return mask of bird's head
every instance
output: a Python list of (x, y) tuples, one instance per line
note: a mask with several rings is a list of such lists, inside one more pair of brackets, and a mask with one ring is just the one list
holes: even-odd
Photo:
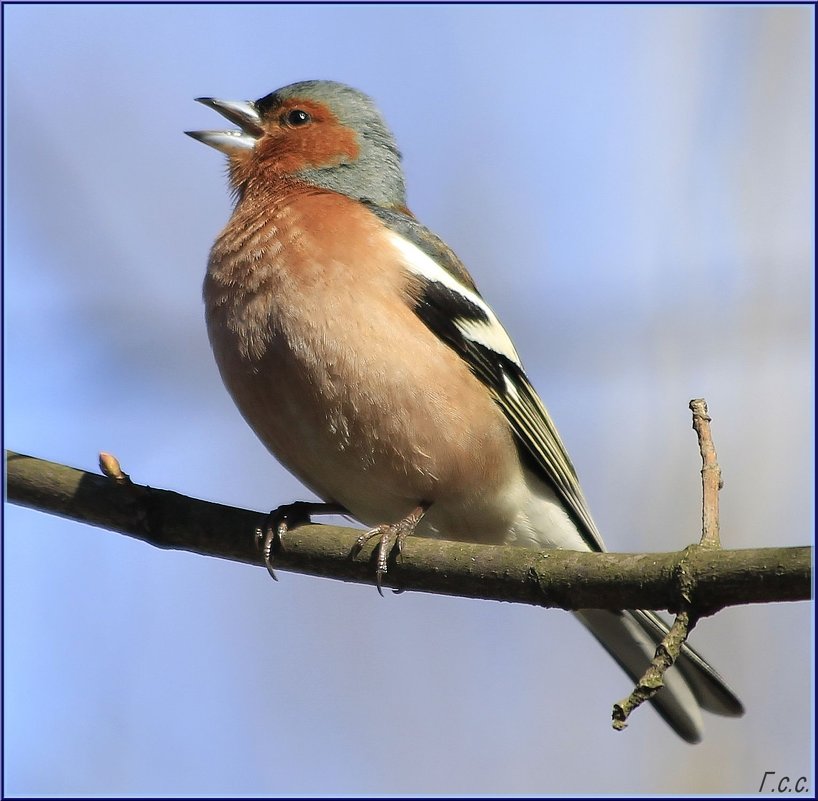
[(239, 130), (215, 130), (186, 132), (192, 137), (227, 154), (231, 184), (239, 198), (255, 188), (280, 185), (282, 180), (292, 179), (386, 207), (405, 206), (405, 191), (400, 152), (384, 119), (370, 98), (357, 90), (340, 83), (328, 81), (305, 81), (286, 86), (255, 101), (229, 101), (200, 97), (197, 101), (212, 108), (238, 126)]

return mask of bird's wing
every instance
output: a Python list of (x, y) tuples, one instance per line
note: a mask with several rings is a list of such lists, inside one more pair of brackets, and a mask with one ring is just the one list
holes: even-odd
[(391, 241), (413, 278), (411, 302), (419, 318), (466, 361), (474, 375), (487, 387), (504, 414), (521, 446), (522, 453), (529, 456), (537, 474), (557, 491), (589, 548), (595, 552), (605, 549), (580, 487), (577, 475), (551, 417), (527, 378), (513, 343), (494, 313), (481, 297), (466, 269), (448, 246), (414, 219), (394, 211), (372, 207), (373, 212), (389, 227)]
[(465, 267), (448, 245), (441, 239), (420, 223), (406, 210), (387, 209), (368, 202), (365, 205), (391, 230), (414, 244), (451, 274), (462, 285), (477, 294), (475, 283)]

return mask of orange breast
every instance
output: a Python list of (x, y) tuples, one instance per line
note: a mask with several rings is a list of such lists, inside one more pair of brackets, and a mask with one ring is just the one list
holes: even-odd
[(358, 518), (369, 524), (396, 521), (422, 500), (439, 506), (438, 519), (450, 537), (475, 526), (502, 531), (509, 526), (515, 501), (509, 494), (508, 508), (489, 500), (520, 482), (520, 469), (511, 432), (500, 410), (460, 358), (422, 323), (409, 306), (409, 277), (378, 219), (357, 202), (332, 193), (291, 186), (279, 196), (243, 202), (213, 248), (205, 288), (208, 331), (222, 378), (247, 422), (275, 456), (322, 498), (341, 502)]

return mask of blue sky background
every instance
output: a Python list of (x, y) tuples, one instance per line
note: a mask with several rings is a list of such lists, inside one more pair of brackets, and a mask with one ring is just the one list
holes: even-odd
[[(809, 7), (622, 6), (5, 6), (5, 433), (7, 447), (92, 470), (100, 450), (113, 452), (136, 481), (261, 511), (308, 495), (254, 439), (221, 385), (205, 335), (200, 289), (209, 246), (231, 211), (221, 156), (181, 134), (222, 124), (193, 97), (256, 98), (297, 79), (328, 78), (348, 82), (376, 98), (405, 154), (411, 208), (454, 247), (505, 324), (561, 430), (609, 548), (622, 551), (677, 550), (699, 537), (699, 459), (687, 407), (690, 397), (707, 397), (723, 472), (722, 537), (728, 548), (809, 543), (813, 527), (813, 9)], [(813, 780), (812, 610), (806, 603), (729, 609), (699, 624), (693, 641), (729, 679), (749, 710), (740, 722), (707, 716), (704, 744), (693, 748), (679, 741), (650, 709), (638, 712), (623, 735), (609, 729), (610, 706), (630, 689), (624, 676), (568, 613), (407, 593), (380, 599), (374, 589), (286, 574), (275, 585), (262, 570), (182, 553), (162, 552), (130, 539), (15, 507), (5, 508), (5, 793), (17, 795), (224, 795), (436, 793), (753, 793), (766, 770)]]

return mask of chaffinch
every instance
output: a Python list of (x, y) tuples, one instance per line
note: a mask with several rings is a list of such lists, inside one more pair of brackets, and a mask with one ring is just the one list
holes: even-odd
[[(333, 509), (342, 509), (374, 529), (363, 535), (380, 537), (379, 584), (390, 548), (411, 533), (456, 540), (513, 545), (534, 549), (605, 550), (557, 428), (525, 374), (514, 345), (455, 253), (408, 211), (400, 153), (394, 137), (372, 100), (350, 86), (328, 81), (307, 81), (286, 86), (254, 102), (198, 99), (238, 126), (238, 130), (189, 132), (191, 136), (227, 154), (230, 184), (236, 201), (232, 217), (213, 245), (204, 284), (207, 330), (222, 379), (247, 422), (271, 452)], [(727, 716), (742, 715), (742, 704), (710, 665), (687, 646), (652, 703), (681, 738), (694, 743), (702, 737), (701, 708)], [(633, 680), (641, 675), (667, 627), (653, 612), (587, 610), (576, 615)]]

